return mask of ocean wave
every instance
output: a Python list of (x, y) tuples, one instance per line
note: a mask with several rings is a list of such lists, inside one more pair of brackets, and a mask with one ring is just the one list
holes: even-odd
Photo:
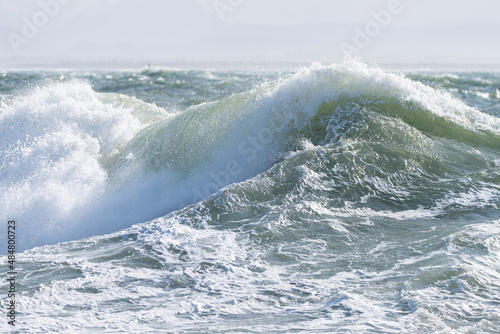
[[(388, 73), (355, 61), (325, 66), (314, 64), (290, 75), (214, 102), (205, 102), (181, 111), (163, 109), (135, 98), (113, 93), (97, 93), (88, 82), (76, 81), (43, 84), (1, 105), (0, 126), (3, 138), (0, 148), (2, 158), (0, 188), (6, 195), (0, 202), (2, 219), (15, 219), (23, 222), (20, 243), (24, 248), (110, 232), (158, 217), (201, 200), (225, 187), (250, 179), (273, 168), (294, 178), (307, 153), (293, 156), (292, 152), (300, 151), (304, 141), (325, 150), (313, 160), (331, 167), (318, 177), (342, 197), (342, 203), (328, 205), (345, 207), (345, 202), (369, 204), (367, 210), (383, 212), (397, 202), (402, 216), (417, 214), (419, 208), (411, 204), (412, 194), (425, 192), (418, 184), (456, 174), (462, 176), (474, 168), (488, 169), (489, 159), (500, 148), (500, 119), (468, 106), (453, 96), (397, 74)], [(298, 176), (305, 188), (319, 187), (302, 173)], [(147, 69), (142, 75), (165, 74), (163, 69)], [(442, 182), (443, 191), (431, 199), (434, 205), (439, 196), (452, 191)], [(350, 194), (337, 188), (349, 186)]]

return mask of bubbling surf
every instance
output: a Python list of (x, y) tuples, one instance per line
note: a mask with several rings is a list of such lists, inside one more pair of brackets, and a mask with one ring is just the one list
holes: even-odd
[(167, 110), (131, 97), (114, 93), (97, 93), (87, 81), (46, 82), (19, 94), (9, 102), (2, 105), (0, 124), (3, 133), (1, 177), (2, 201), (2, 219), (16, 219), (23, 222), (20, 245), (25, 248), (112, 232), (136, 223), (145, 222), (198, 201), (225, 187), (248, 179), (266, 171), (299, 147), (304, 140), (316, 145), (344, 145), (349, 140), (378, 141), (380, 145), (399, 148), (419, 159), (443, 160), (442, 148), (428, 137), (437, 137), (453, 141), (467, 141), (467, 145), (494, 147), (499, 146), (500, 120), (464, 104), (452, 96), (396, 74), (387, 73), (354, 61), (326, 66), (315, 64), (280, 79), (262, 83), (250, 90), (232, 95), (219, 101), (206, 102), (183, 110)]
[[(159, 332), (305, 332), (422, 333), (426, 332), (500, 333), (498, 309), (500, 238), (500, 106), (498, 73), (391, 73), (353, 61), (329, 65), (314, 64), (287, 74), (269, 73), (190, 71), (153, 67), (138, 71), (70, 72), (0, 72), (0, 221), (16, 220), (16, 294), (18, 330), (24, 332)], [(6, 255), (0, 271), (10, 271)], [(1, 321), (0, 331), (9, 331), (7, 322)]]

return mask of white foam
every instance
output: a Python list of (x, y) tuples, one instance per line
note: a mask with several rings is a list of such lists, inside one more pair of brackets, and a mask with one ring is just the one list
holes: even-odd
[(20, 230), (18, 243), (21, 248), (38, 244), (43, 240), (60, 240), (65, 238), (65, 232), (76, 226), (62, 226), (72, 220), (75, 210), (81, 209), (106, 189), (107, 173), (100, 164), (100, 159), (117, 153), (143, 126), (130, 110), (102, 103), (89, 84), (81, 82), (73, 82), (62, 84), (51, 84), (38, 88), (8, 105), (3, 107), (0, 116), (0, 130), (2, 137), (0, 148), (2, 158), (0, 172), (0, 188), (3, 195), (0, 200), (1, 216), (3, 220), (17, 219)]
[[(113, 231), (155, 218), (199, 200), (230, 184), (242, 181), (265, 171), (282, 158), (303, 139), (300, 133), (318, 113), (319, 108), (326, 103), (346, 98), (353, 103), (382, 103), (387, 100), (415, 102), (432, 114), (448, 119), (474, 131), (481, 129), (500, 133), (500, 120), (469, 107), (445, 93), (438, 92), (422, 84), (354, 61), (326, 66), (316, 64), (299, 70), (290, 76), (233, 96), (219, 102), (202, 104), (174, 115), (136, 99), (114, 94), (97, 94), (84, 82), (44, 84), (10, 102), (3, 103), (0, 112), (1, 144), (1, 191), (9, 196), (0, 198), (1, 219), (18, 219), (26, 229), (21, 243), (26, 247)], [(366, 216), (382, 215), (400, 219), (431, 217), (436, 213), (423, 210), (411, 210), (397, 213), (360, 211), (355, 213)], [(333, 118), (347, 116), (354, 110), (335, 110)], [(316, 148), (307, 139), (302, 145), (308, 151)], [(395, 195), (406, 195), (401, 190)], [(354, 212), (336, 212), (341, 215)], [(378, 186), (385, 186), (382, 180)]]

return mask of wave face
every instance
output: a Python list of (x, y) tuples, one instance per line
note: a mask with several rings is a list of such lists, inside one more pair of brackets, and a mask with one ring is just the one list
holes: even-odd
[[(353, 61), (325, 66), (316, 64), (287, 75), (186, 71), (152, 68), (139, 72), (45, 74), (28, 86), (22, 85), (23, 73), (4, 73), (2, 82), (15, 82), (20, 88), (15, 91), (3, 87), (0, 108), (0, 160), (1, 220), (16, 219), (19, 225), (18, 246), (26, 250), (18, 259), (27, 276), (22, 280), (23, 324), (28, 328), (61, 330), (69, 313), (76, 329), (123, 330), (233, 331), (242, 329), (260, 332), (310, 331), (315, 332), (348, 331), (365, 332), (500, 331), (495, 304), (500, 292), (495, 281), (499, 280), (500, 118), (500, 77), (493, 73), (430, 73), (394, 74)], [(46, 317), (35, 311), (41, 307), (46, 310)]]

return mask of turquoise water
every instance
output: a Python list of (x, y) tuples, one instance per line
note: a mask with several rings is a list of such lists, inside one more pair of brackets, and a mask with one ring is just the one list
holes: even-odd
[[(17, 221), (17, 277), (18, 329), (34, 332), (91, 332), (246, 333), (341, 332), (364, 333), (500, 333), (499, 297), (500, 293), (500, 74), (491, 72), (432, 72), (392, 73), (353, 61), (329, 65), (317, 64), (288, 73), (236, 71), (190, 71), (152, 67), (136, 72), (0, 72), (0, 192), (0, 219)], [(3, 254), (2, 272), (9, 271)]]

